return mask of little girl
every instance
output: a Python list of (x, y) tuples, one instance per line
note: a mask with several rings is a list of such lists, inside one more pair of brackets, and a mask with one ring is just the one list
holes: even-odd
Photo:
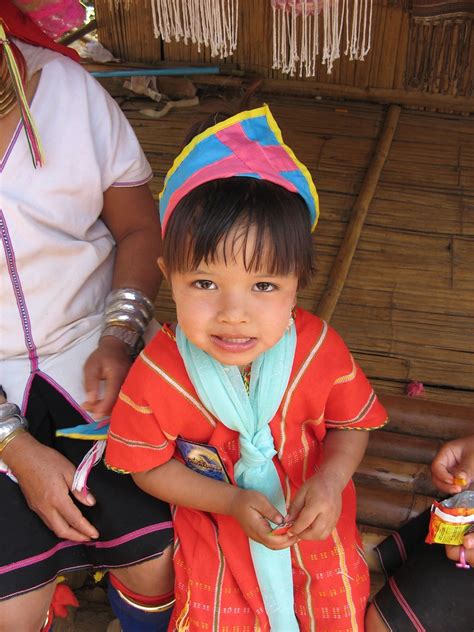
[(362, 631), (370, 579), (355, 524), (356, 504), (352, 476), (365, 451), (368, 435), (365, 431), (383, 426), (387, 416), (362, 372), (335, 331), (317, 317), (295, 306), (297, 290), (303, 288), (312, 274), (312, 232), (318, 217), (318, 197), (309, 172), (283, 142), (280, 131), (267, 106), (238, 114), (201, 132), (184, 148), (168, 174), (159, 202), (165, 250), (158, 263), (170, 283), (177, 311), (177, 325), (165, 325), (137, 359), (123, 387), (112, 416), (106, 458), (109, 467), (131, 473), (139, 488), (174, 505), (176, 602), (171, 629), (197, 631)]

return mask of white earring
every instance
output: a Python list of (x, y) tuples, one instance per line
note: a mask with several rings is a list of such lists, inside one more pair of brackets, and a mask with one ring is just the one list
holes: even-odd
[(291, 309), (290, 316), (287, 327), (287, 330), (291, 329), (295, 322), (294, 315), (294, 311), (295, 305), (293, 305)]

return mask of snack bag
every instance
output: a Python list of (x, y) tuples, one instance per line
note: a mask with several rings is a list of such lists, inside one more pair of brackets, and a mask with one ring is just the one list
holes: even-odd
[(429, 531), (425, 541), (427, 543), (437, 543), (451, 545), (462, 545), (464, 536), (474, 525), (474, 491), (464, 491), (440, 502), (435, 501), (431, 508)]

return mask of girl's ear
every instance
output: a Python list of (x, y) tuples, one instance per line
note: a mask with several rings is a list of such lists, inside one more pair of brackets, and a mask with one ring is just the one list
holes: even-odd
[(159, 267), (162, 273), (164, 278), (169, 282), (171, 289), (171, 295), (174, 302), (174, 295), (172, 286), (168, 273), (165, 262), (162, 256), (160, 256), (157, 260), (158, 267)]
[(157, 260), (158, 267), (159, 267), (165, 279), (168, 280), (167, 268), (166, 267), (164, 260), (162, 256), (160, 256)]

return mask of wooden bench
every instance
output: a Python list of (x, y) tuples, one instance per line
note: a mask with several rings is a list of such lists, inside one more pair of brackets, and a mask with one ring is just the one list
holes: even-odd
[(385, 581), (374, 548), (381, 540), (429, 507), (433, 499), (443, 496), (431, 483), (430, 464), (438, 449), (445, 441), (474, 433), (474, 407), (436, 402), (396, 395), (381, 395), (380, 399), (388, 411), (390, 422), (385, 429), (371, 433), (367, 452), (354, 477), (358, 495), (358, 521), (371, 574), (372, 593), (376, 592)]

